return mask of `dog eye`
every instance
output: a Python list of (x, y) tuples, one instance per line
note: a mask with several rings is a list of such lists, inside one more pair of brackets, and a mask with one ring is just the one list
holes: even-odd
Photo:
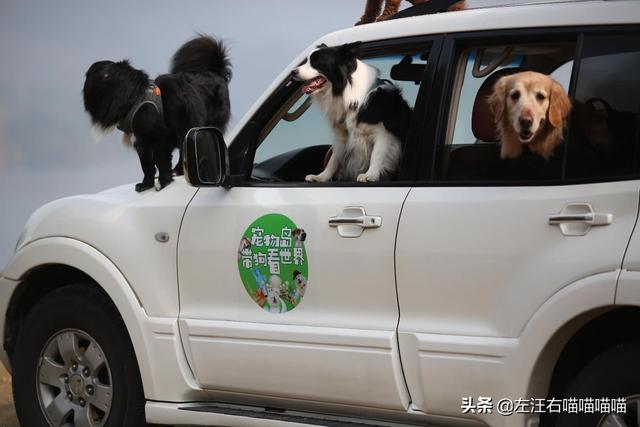
[(511, 95), (510, 95), (513, 100), (518, 100), (520, 97), (520, 91), (517, 90), (513, 92), (512, 91)]
[(108, 73), (104, 73), (102, 76), (103, 79), (108, 79), (110, 76), (110, 74)]
[(544, 94), (540, 92), (539, 91), (536, 95), (537, 100), (540, 101), (544, 101), (546, 98), (545, 94)]

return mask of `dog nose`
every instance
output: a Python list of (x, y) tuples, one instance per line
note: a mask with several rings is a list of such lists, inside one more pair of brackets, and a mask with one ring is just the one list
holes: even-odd
[(296, 67), (296, 69), (293, 69), (291, 73), (291, 76), (296, 79), (299, 77), (299, 71)]
[(519, 122), (521, 129), (526, 130), (528, 130), (532, 125), (532, 119), (527, 117), (521, 117), (520, 119), (519, 117)]

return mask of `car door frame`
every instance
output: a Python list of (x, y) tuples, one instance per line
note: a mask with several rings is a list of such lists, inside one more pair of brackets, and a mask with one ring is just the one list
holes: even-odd
[(437, 75), (440, 56), (444, 37), (438, 35), (404, 37), (379, 41), (363, 42), (360, 55), (364, 57), (394, 52), (392, 50), (401, 50), (430, 45), (430, 53), (417, 96), (414, 111), (404, 147), (400, 176), (399, 180), (373, 183), (329, 182), (325, 183), (283, 182), (276, 183), (251, 181), (251, 171), (261, 129), (273, 116), (281, 105), (297, 90), (295, 85), (290, 85), (290, 78), (286, 78), (248, 120), (229, 145), (229, 154), (231, 173), (237, 176), (234, 186), (249, 186), (282, 187), (305, 186), (309, 185), (330, 187), (369, 186), (410, 186), (415, 182), (420, 166), (420, 155), (423, 151), (421, 142), (425, 134), (425, 127), (429, 125), (416, 118), (423, 117), (435, 94), (433, 90)]
[[(251, 180), (251, 171), (256, 150), (258, 146), (258, 138), (260, 131), (278, 109), (293, 93), (296, 88), (287, 77), (274, 91), (245, 124), (230, 145), (229, 150), (231, 173), (234, 177), (232, 187), (283, 188), (300, 189), (309, 188), (358, 187), (358, 189), (376, 187), (405, 187), (409, 193), (418, 165), (416, 154), (411, 152), (404, 156), (407, 166), (400, 181), (364, 184), (354, 183), (256, 182)], [(429, 55), (416, 100), (415, 109), (418, 113), (414, 114), (404, 149), (415, 150), (420, 144), (424, 122), (415, 119), (428, 103), (428, 99), (431, 95), (430, 84), (436, 72), (435, 68), (440, 51), (442, 36), (427, 36), (425, 37), (412, 37), (364, 43), (362, 49), (363, 56), (380, 55), (414, 48), (429, 49)], [(400, 365), (399, 354), (397, 350), (396, 321), (391, 329), (393, 342), (392, 347), (393, 371), (397, 379), (396, 384), (400, 395), (407, 396), (405, 379)], [(191, 368), (194, 372), (194, 355), (190, 349), (189, 343), (185, 341), (184, 345)], [(188, 340), (189, 328), (181, 319), (181, 328), (184, 340)], [(390, 284), (394, 297), (394, 305), (397, 304), (395, 289), (395, 280)], [(388, 223), (393, 229), (394, 237), (397, 226), (397, 219)], [(405, 194), (398, 204), (398, 218), (401, 208)], [(225, 399), (234, 399), (231, 395), (218, 394)], [(204, 325), (194, 324), (202, 333)], [(268, 403), (272, 405), (277, 401), (267, 397)], [(255, 401), (258, 405), (262, 400), (256, 395)], [(279, 405), (286, 406), (287, 401), (280, 401)], [(193, 200), (188, 211), (195, 204)], [(393, 260), (389, 261), (393, 270)], [(334, 410), (340, 411), (340, 407), (335, 407)], [(406, 397), (401, 398), (407, 402)], [(407, 409), (408, 403), (403, 408)]]
[[(507, 187), (562, 186), (640, 180), (639, 161), (632, 176), (618, 177), (566, 178), (567, 154), (565, 150), (561, 174), (557, 180), (489, 181), (444, 180), (438, 176), (438, 147), (446, 143), (451, 111), (451, 104), (454, 100), (454, 82), (461, 45), (471, 42), (475, 46), (485, 43), (533, 43), (543, 41), (563, 41), (573, 36), (576, 43), (576, 48), (569, 89), (572, 104), (575, 100), (576, 86), (578, 81), (585, 35), (604, 32), (611, 34), (639, 33), (640, 25), (553, 27), (538, 29), (523, 29), (454, 33), (444, 36), (436, 80), (433, 84), (435, 91), (424, 111), (429, 115), (424, 127), (422, 136), (425, 146), (421, 152), (418, 171), (413, 188), (428, 187)], [(432, 383), (435, 390), (429, 392), (432, 396), (439, 392), (439, 398), (429, 401), (428, 396), (422, 396), (421, 386), (407, 377), (419, 372), (405, 363), (406, 353), (417, 349), (401, 346), (400, 351), (413, 402), (420, 402), (413, 409), (430, 413), (432, 409), (437, 413), (449, 415), (460, 412), (460, 393), (471, 393), (473, 388), (468, 380), (453, 382), (451, 374), (443, 373), (441, 377), (444, 381)], [(461, 354), (479, 345), (504, 347), (504, 354), (500, 353), (500, 357), (509, 355), (511, 368), (516, 366), (521, 373), (513, 378), (509, 390), (519, 390), (517, 397), (525, 397), (527, 391), (538, 391), (527, 388), (539, 354), (523, 354), (540, 348), (532, 348), (533, 342), (528, 342), (520, 355), (514, 352), (517, 339), (496, 337), (493, 341), (470, 342)], [(447, 354), (446, 336), (442, 335), (441, 355)], [(549, 331), (545, 330), (538, 333), (551, 335), (555, 330)], [(542, 379), (535, 384), (539, 387), (546, 383)], [(531, 339), (532, 331), (527, 331), (527, 338)], [(489, 420), (492, 415), (487, 415), (484, 420)], [(490, 389), (485, 387), (484, 392), (488, 393)]]

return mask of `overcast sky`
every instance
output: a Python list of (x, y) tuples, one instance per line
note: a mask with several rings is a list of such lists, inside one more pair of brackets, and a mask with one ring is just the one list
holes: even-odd
[[(134, 66), (145, 70), (153, 76), (167, 71), (169, 60), (176, 49), (198, 31), (211, 34), (228, 41), (234, 72), (230, 88), (233, 125), (291, 60), (308, 45), (323, 34), (352, 25), (362, 13), (365, 0), (114, 0), (108, 1), (68, 0), (45, 1), (23, 0), (0, 0), (0, 271), (11, 256), (17, 237), (32, 211), (44, 203), (63, 196), (99, 191), (113, 186), (137, 181), (141, 175), (137, 155), (121, 144), (119, 131), (97, 143), (91, 139), (89, 119), (83, 109), (81, 93), (85, 70), (96, 60), (129, 58)], [(511, 3), (515, 0), (469, 0), (470, 5), (497, 3)]]

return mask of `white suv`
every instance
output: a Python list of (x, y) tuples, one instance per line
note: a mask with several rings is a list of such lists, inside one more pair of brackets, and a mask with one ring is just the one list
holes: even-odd
[[(148, 423), (206, 425), (344, 425), (639, 426), (640, 400), (640, 236), (636, 230), (640, 191), (640, 1), (624, 0), (572, 2), (482, 9), (404, 18), (328, 34), (295, 59), (228, 136), (228, 150), (217, 130), (192, 129), (185, 140), (188, 182), (180, 179), (160, 192), (135, 193), (133, 185), (52, 202), (33, 213), (0, 280), (0, 305), (4, 363), (12, 372), (17, 411), (24, 426), (136, 426)], [(362, 60), (379, 68), (383, 77), (397, 84), (414, 110), (397, 181), (377, 183), (304, 183), (304, 175), (321, 171), (332, 137), (327, 122), (288, 75), (319, 42), (332, 46), (362, 40)], [(494, 122), (485, 101), (497, 76), (520, 70), (533, 70), (554, 76), (570, 92), (573, 108), (563, 148), (549, 161), (499, 160)]]

